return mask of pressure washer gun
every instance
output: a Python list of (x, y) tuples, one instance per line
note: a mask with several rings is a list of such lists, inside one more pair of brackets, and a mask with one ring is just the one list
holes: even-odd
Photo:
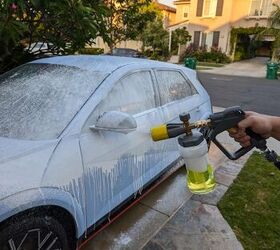
[[(174, 123), (162, 125), (151, 129), (151, 136), (154, 141), (159, 141), (168, 139), (178, 137), (179, 150), (185, 161), (188, 172), (188, 183), (190, 190), (196, 193), (206, 193), (212, 190), (211, 182), (214, 182), (211, 167), (208, 162), (208, 156), (204, 156), (208, 153), (208, 149), (206, 141), (211, 141), (231, 160), (236, 160), (243, 156), (254, 148), (256, 148), (264, 152), (266, 159), (271, 162), (280, 170), (280, 162), (276, 153), (268, 149), (266, 140), (251, 130), (250, 128), (246, 129), (246, 133), (251, 137), (251, 145), (247, 147), (243, 147), (233, 153), (227, 151), (225, 147), (218, 141), (217, 136), (225, 131), (236, 129), (238, 123), (244, 119), (245, 119), (245, 113), (239, 106), (226, 108), (224, 111), (212, 114), (207, 120), (200, 120), (190, 124), (190, 116), (187, 112), (180, 115), (180, 119), (183, 123)], [(204, 130), (204, 135), (197, 131), (198, 128)], [(202, 176), (207, 176), (208, 172), (208, 176), (204, 181)], [(202, 184), (200, 188), (196, 187)]]

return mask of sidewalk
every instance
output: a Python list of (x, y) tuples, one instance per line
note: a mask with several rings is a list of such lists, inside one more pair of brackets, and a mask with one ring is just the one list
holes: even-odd
[[(266, 64), (269, 58), (263, 57), (257, 57), (247, 60), (245, 60), (238, 62), (231, 63), (219, 68), (207, 69), (206, 72), (208, 73), (224, 75), (237, 76), (255, 77), (260, 78), (265, 78), (266, 74)], [(203, 71), (203, 69), (200, 70)]]

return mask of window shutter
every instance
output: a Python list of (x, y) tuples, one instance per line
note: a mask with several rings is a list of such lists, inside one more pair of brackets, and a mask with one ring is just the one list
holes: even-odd
[(212, 47), (218, 48), (219, 44), (220, 31), (219, 33), (219, 31), (215, 31), (214, 33), (213, 31), (213, 38)]
[(217, 4), (216, 15), (217, 16), (222, 16), (223, 12), (223, 10), (224, 0), (218, 0)]
[(197, 9), (196, 16), (201, 17), (202, 15), (203, 10), (203, 6), (204, 0), (198, 0)]
[(199, 31), (195, 31), (194, 34), (194, 39), (193, 43), (194, 45), (194, 49), (198, 49), (200, 41), (200, 36), (201, 32)]

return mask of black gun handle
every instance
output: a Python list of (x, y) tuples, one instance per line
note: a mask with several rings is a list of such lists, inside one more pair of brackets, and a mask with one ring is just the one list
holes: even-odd
[(251, 145), (252, 145), (257, 148), (263, 151), (265, 151), (267, 148), (266, 143), (266, 139), (264, 138), (260, 135), (256, 133), (249, 128), (246, 129), (246, 134), (251, 137)]
[(237, 152), (232, 153), (228, 152), (216, 138), (214, 138), (213, 141), (218, 148), (231, 160), (236, 160), (238, 159), (253, 149), (254, 147), (253, 145), (249, 145), (251, 146), (245, 148), (243, 147), (236, 151)]
[(236, 160), (243, 156), (253, 149), (255, 147), (259, 149), (264, 151), (266, 148), (266, 140), (258, 134), (257, 134), (250, 129), (246, 129), (246, 134), (250, 136), (251, 138), (251, 145), (247, 147), (243, 147), (233, 153), (228, 152), (216, 138), (213, 139), (213, 141), (220, 150), (231, 160)]

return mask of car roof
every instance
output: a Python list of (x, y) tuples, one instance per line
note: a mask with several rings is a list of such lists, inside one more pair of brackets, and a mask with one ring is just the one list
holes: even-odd
[(124, 57), (103, 55), (71, 55), (69, 56), (58, 56), (41, 59), (31, 62), (32, 63), (39, 63), (56, 64), (70, 66), (77, 67), (84, 70), (93, 71), (97, 71), (102, 73), (109, 74), (119, 68), (129, 65), (134, 65), (137, 67), (146, 67), (150, 68), (157, 67), (180, 68), (182, 67), (174, 64), (167, 63), (150, 60), (144, 59)]

